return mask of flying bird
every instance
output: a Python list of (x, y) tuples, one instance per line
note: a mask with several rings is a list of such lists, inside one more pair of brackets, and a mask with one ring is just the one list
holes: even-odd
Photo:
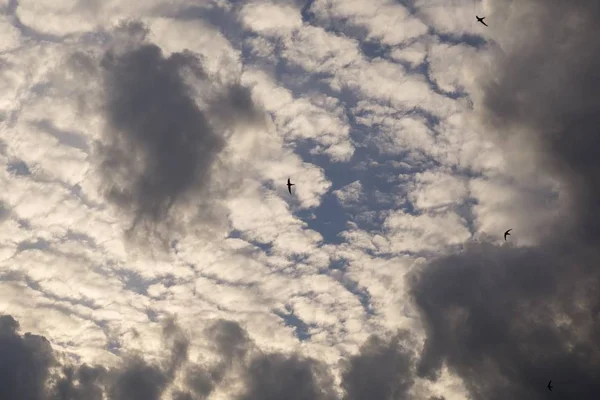
[(476, 16), (476, 17), (478, 21), (479, 22), (486, 26), (488, 26), (484, 21), (484, 19), (487, 17), (480, 17)]
[(292, 186), (296, 185), (291, 183), (290, 182), (290, 178), (288, 178), (287, 185), (289, 193), (292, 194), (291, 187)]
[(552, 391), (551, 380), (550, 380), (547, 386), (550, 391)]
[(510, 231), (513, 229), (511, 229), (507, 230), (504, 234), (504, 237), (505, 241), (508, 240), (506, 239), (508, 235), (509, 237), (510, 235)]

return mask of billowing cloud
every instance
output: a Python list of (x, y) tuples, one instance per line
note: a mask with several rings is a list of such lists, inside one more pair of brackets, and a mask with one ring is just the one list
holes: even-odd
[[(228, 182), (214, 182), (214, 169), (218, 167), (218, 156), (225, 146), (229, 129), (242, 121), (249, 123), (258, 120), (258, 112), (248, 89), (237, 84), (222, 89), (212, 86), (203, 70), (201, 60), (191, 52), (173, 53), (165, 57), (159, 47), (143, 40), (146, 35), (143, 25), (131, 23), (126, 26), (132, 36), (140, 36), (132, 46), (108, 50), (101, 62), (106, 99), (105, 107), (107, 123), (105, 131), (106, 142), (101, 149), (103, 174), (109, 198), (121, 207), (132, 211), (135, 216), (134, 225), (146, 222), (153, 224), (165, 221), (176, 210), (181, 206), (190, 206), (198, 214), (204, 213), (205, 220), (211, 215), (205, 208), (217, 203), (219, 193), (231, 189), (222, 185)], [(199, 100), (186, 79), (199, 79), (204, 96)]]
[(409, 336), (404, 333), (400, 333), (388, 340), (375, 336), (370, 337), (361, 348), (359, 353), (351, 357), (348, 361), (347, 367), (342, 374), (342, 386), (346, 392), (345, 400), (372, 399), (390, 399), (401, 400), (414, 398), (410, 392), (414, 383), (414, 354), (404, 346)]
[[(164, 363), (151, 362), (138, 354), (128, 355), (115, 367), (64, 364), (53, 350), (50, 342), (41, 336), (19, 333), (19, 325), (13, 316), (0, 316), (0, 344), (6, 365), (0, 369), (0, 380), (5, 398), (39, 400), (51, 399), (70, 400), (107, 398), (113, 400), (161, 399), (169, 392), (174, 399), (206, 399), (214, 390), (229, 392), (231, 397), (243, 400), (274, 400), (284, 398), (303, 400), (315, 399), (328, 400), (371, 398), (375, 400), (408, 399), (414, 378), (414, 354), (404, 347), (409, 339), (407, 333), (400, 333), (387, 340), (373, 335), (361, 348), (358, 354), (351, 356), (344, 364), (342, 375), (343, 398), (335, 389), (334, 378), (329, 367), (320, 361), (294, 353), (288, 354), (274, 352), (266, 353), (257, 348), (244, 329), (233, 321), (218, 320), (206, 330), (206, 340), (211, 344), (217, 358), (211, 369), (191, 361), (188, 354), (189, 340), (173, 319), (167, 319), (162, 326), (164, 352), (166, 356)], [(241, 387), (223, 378), (229, 373), (241, 378)]]
[[(417, 271), (411, 284), (414, 298), (422, 313), (427, 336), (419, 367), (419, 375), (436, 379), (445, 365), (460, 376), (473, 399), (539, 399), (547, 397), (546, 383), (552, 379), (555, 393), (566, 398), (593, 399), (600, 393), (600, 347), (597, 337), (600, 331), (599, 256), (597, 249), (600, 236), (597, 208), (600, 203), (600, 159), (594, 154), (598, 145), (598, 104), (593, 94), (597, 85), (596, 71), (600, 63), (595, 38), (599, 33), (600, 7), (594, 3), (533, 0), (493, 4), (493, 15), (505, 21), (497, 29), (500, 50), (489, 73), (481, 77), (483, 91), (476, 105), (481, 121), (507, 153), (514, 179), (521, 179), (533, 170), (559, 181), (560, 196), (568, 199), (566, 211), (558, 217), (545, 221), (545, 233), (537, 244), (525, 247), (501, 246), (484, 241), (467, 245), (462, 252), (437, 259)], [(548, 198), (536, 197), (542, 208)], [(514, 31), (519, 31), (518, 40), (513, 37)]]
[(31, 400), (42, 399), (44, 394), (46, 381), (49, 376), (49, 369), (54, 363), (51, 345), (44, 337), (30, 334), (21, 335), (17, 332), (19, 324), (12, 316), (4, 315), (0, 317), (0, 371), (0, 387), (2, 391), (2, 397), (8, 399), (26, 399)]
[(289, 356), (278, 354), (260, 356), (253, 359), (249, 366), (246, 378), (247, 391), (238, 398), (242, 400), (274, 400), (282, 398), (287, 398), (295, 400), (306, 400), (310, 399), (323, 400), (336, 400), (332, 384), (332, 379), (328, 376), (328, 372), (320, 362), (310, 359), (305, 359), (296, 355)]

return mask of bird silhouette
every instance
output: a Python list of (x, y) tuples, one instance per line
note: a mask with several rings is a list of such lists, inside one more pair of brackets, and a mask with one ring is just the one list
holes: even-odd
[(547, 386), (550, 391), (552, 391), (551, 380), (550, 380)]
[(510, 236), (510, 231), (513, 229), (511, 229), (507, 230), (504, 234), (504, 238), (505, 242), (507, 240), (507, 236)]
[(290, 178), (288, 178), (287, 184), (289, 193), (292, 194), (291, 187), (292, 186), (296, 185), (291, 183), (290, 182)]
[(476, 16), (476, 17), (478, 21), (479, 22), (486, 26), (488, 26), (484, 21), (484, 19), (487, 17), (480, 17)]

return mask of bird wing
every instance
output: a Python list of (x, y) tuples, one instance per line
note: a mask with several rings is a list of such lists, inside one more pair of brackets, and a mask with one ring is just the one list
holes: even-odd
[(289, 177), (287, 181), (288, 185), (290, 184), (290, 179)]
[(289, 193), (292, 194), (291, 190), (291, 186), (288, 186)]
[(481, 20), (482, 24), (486, 25), (484, 26), (489, 26), (482, 20), (482, 22)]

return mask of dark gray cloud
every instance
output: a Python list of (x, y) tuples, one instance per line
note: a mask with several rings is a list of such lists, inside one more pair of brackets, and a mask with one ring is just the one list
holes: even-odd
[(555, 396), (585, 400), (597, 398), (600, 393), (600, 304), (600, 256), (598, 250), (600, 235), (600, 158), (596, 155), (599, 144), (600, 105), (595, 94), (599, 90), (600, 45), (596, 39), (600, 33), (600, 2), (527, 0), (518, 2), (494, 3), (495, 15), (511, 15), (507, 26), (519, 26), (517, 33), (520, 41), (497, 57), (494, 70), (483, 79), (484, 96), (479, 108), (483, 122), (496, 139), (519, 134), (530, 146), (525, 150), (536, 156), (540, 168), (561, 182), (571, 209), (557, 223), (563, 229), (550, 232), (539, 245), (527, 249), (483, 243), (469, 244), (461, 253), (443, 257), (430, 263), (410, 278), (414, 299), (421, 312), (426, 327), (427, 339), (419, 365), (419, 375), (435, 380), (444, 364), (461, 377), (474, 400), (519, 399), (535, 400), (548, 397), (547, 382), (553, 380)]
[(252, 347), (252, 343), (246, 331), (236, 322), (224, 320), (219, 320), (207, 329), (208, 337), (213, 341), (217, 353), (222, 355), (223, 360), (228, 363), (238, 360), (243, 360)]
[[(159, 47), (145, 40), (147, 30), (140, 23), (128, 23), (120, 27), (116, 35), (120, 39), (104, 56), (101, 63), (105, 96), (106, 140), (99, 150), (102, 156), (101, 170), (106, 184), (108, 198), (135, 216), (134, 226), (154, 227), (172, 217), (177, 205), (191, 205), (199, 215), (204, 208), (203, 218), (209, 218), (210, 213), (205, 209), (218, 202), (217, 194), (230, 189), (214, 179), (218, 156), (226, 144), (228, 127), (244, 122), (253, 123), (260, 120), (261, 113), (252, 101), (249, 89), (237, 84), (221, 87), (210, 81), (204, 71), (200, 57), (188, 51), (177, 52), (165, 57)], [(198, 94), (190, 83), (191, 79), (199, 82), (206, 93), (200, 93), (206, 106), (200, 106), (197, 100)]]
[(58, 379), (50, 397), (53, 400), (103, 400), (104, 386), (107, 373), (107, 370), (101, 367), (92, 367), (85, 365), (81, 365), (78, 369), (71, 366), (63, 368), (63, 376)]
[(600, 169), (597, 155), (600, 139), (597, 128), (600, 119), (598, 100), (595, 94), (600, 87), (600, 80), (597, 72), (600, 67), (600, 43), (595, 39), (600, 31), (600, 3), (582, 0), (566, 2), (559, 0), (527, 0), (494, 5), (499, 9), (494, 13), (502, 16), (510, 11), (512, 16), (511, 23), (519, 26), (519, 42), (494, 60), (495, 67), (489, 76), (482, 77), (484, 96), (481, 106), (481, 115), (485, 124), (500, 137), (523, 135), (532, 145), (533, 156), (541, 158), (542, 166), (562, 181), (569, 189), (568, 194), (572, 202), (573, 226), (584, 237), (600, 234), (600, 218), (595, 211), (600, 197)]
[(52, 390), (53, 398), (57, 400), (102, 399), (103, 393), (109, 400), (161, 400), (165, 391), (173, 381), (177, 371), (188, 362), (188, 354), (189, 340), (171, 318), (163, 322), (163, 346), (168, 350), (168, 356), (164, 365), (149, 363), (139, 355), (128, 356), (121, 365), (115, 368), (105, 368), (101, 366), (92, 367), (84, 365), (78, 367), (72, 366), (66, 366), (63, 370), (63, 375)]
[(252, 360), (247, 370), (245, 380), (247, 391), (238, 399), (243, 400), (277, 400), (281, 399), (298, 400), (335, 400), (336, 396), (333, 390), (333, 381), (329, 375), (329, 372), (323, 364), (313, 359), (303, 358), (297, 355), (268, 354), (256, 357)]
[(109, 390), (109, 398), (112, 400), (159, 400), (161, 397), (169, 382), (168, 376), (157, 366), (147, 364), (142, 358), (133, 358), (120, 370), (115, 371), (115, 381)]
[(596, 378), (600, 372), (600, 346), (596, 338), (600, 330), (600, 298), (597, 289), (600, 282), (598, 274), (587, 269), (600, 260), (596, 257), (592, 261), (568, 252), (578, 251), (573, 247), (553, 249), (549, 247), (526, 249), (499, 247), (485, 243), (478, 243), (471, 246), (460, 254), (442, 258), (428, 265), (413, 283), (415, 299), (422, 312), (427, 329), (427, 339), (419, 366), (419, 375), (435, 379), (444, 363), (461, 376), (474, 399), (537, 399), (547, 395), (546, 383), (551, 379), (556, 383), (556, 391), (569, 398), (592, 399), (600, 392), (600, 384)]
[[(222, 376), (217, 376), (204, 368), (194, 365), (187, 369), (185, 377), (185, 384), (187, 385), (189, 392), (185, 393), (183, 392), (179, 394), (183, 398), (198, 398), (202, 399), (206, 398), (210, 395), (222, 378)], [(192, 397), (192, 392), (196, 396)]]
[(376, 400), (401, 400), (413, 398), (408, 394), (414, 383), (414, 354), (404, 347), (403, 341), (409, 340), (407, 333), (399, 333), (388, 341), (376, 336), (370, 337), (360, 350), (359, 354), (350, 358), (347, 367), (342, 375), (342, 387), (346, 393), (345, 400), (371, 399)]
[(44, 398), (45, 384), (49, 376), (49, 369), (55, 362), (50, 343), (43, 337), (27, 333), (21, 336), (18, 332), (19, 324), (12, 316), (5, 315), (0, 317), (0, 400), (7, 400), (21, 399), (26, 400), (36, 400)]
[(164, 339), (171, 349), (171, 355), (168, 361), (168, 363), (165, 369), (170, 379), (174, 378), (176, 372), (188, 361), (189, 338), (176, 323), (174, 319), (170, 318), (164, 322), (163, 331)]
[(18, 331), (19, 324), (11, 315), (0, 316), (0, 399), (13, 400), (17, 399), (32, 400), (100, 400), (106, 397), (111, 400), (159, 400), (166, 389), (173, 380), (175, 369), (181, 366), (183, 358), (187, 358), (187, 354), (181, 348), (187, 348), (181, 335), (181, 331), (168, 320), (164, 329), (164, 345), (169, 346), (170, 360), (165, 368), (147, 362), (138, 356), (128, 357), (122, 365), (116, 368), (83, 365), (79, 366), (64, 365), (59, 373), (53, 373), (51, 367), (60, 366), (49, 343), (44, 337), (26, 333), (21, 335)]
[[(163, 323), (163, 345), (167, 353), (164, 363), (150, 363), (139, 355), (126, 356), (122, 364), (114, 368), (84, 365), (61, 365), (56, 359), (50, 344), (44, 337), (28, 334), (18, 334), (18, 323), (10, 316), (0, 316), (0, 399), (51, 400), (99, 400), (105, 398), (111, 400), (157, 400), (165, 398), (179, 371), (182, 379), (171, 395), (172, 400), (206, 400), (217, 387), (225, 385), (224, 377), (229, 374), (244, 384), (237, 398), (241, 400), (340, 400), (330, 369), (320, 361), (295, 354), (267, 353), (260, 351), (239, 324), (231, 321), (219, 320), (206, 329), (208, 340), (220, 360), (212, 366), (206, 366), (203, 361), (194, 362), (188, 359), (189, 339), (174, 320), (168, 319)], [(409, 397), (408, 393), (413, 384), (414, 372), (413, 353), (405, 348), (409, 336), (402, 333), (386, 340), (373, 336), (361, 348), (359, 354), (350, 358), (343, 368), (342, 378), (345, 400), (361, 399), (388, 400), (419, 399), (423, 397)], [(53, 372), (51, 366), (62, 367)]]
[[(404, 346), (411, 343), (408, 333), (400, 332), (388, 340), (372, 335), (356, 354), (343, 363), (341, 387), (344, 391), (343, 400), (369, 399), (376, 400), (416, 400), (420, 398), (409, 393), (413, 386), (415, 374), (415, 355)], [(246, 391), (239, 400), (274, 400), (284, 398), (292, 400), (336, 400), (340, 398), (334, 389), (334, 382), (328, 367), (318, 360), (302, 357), (296, 354), (264, 354), (257, 351), (250, 359), (245, 369)]]

